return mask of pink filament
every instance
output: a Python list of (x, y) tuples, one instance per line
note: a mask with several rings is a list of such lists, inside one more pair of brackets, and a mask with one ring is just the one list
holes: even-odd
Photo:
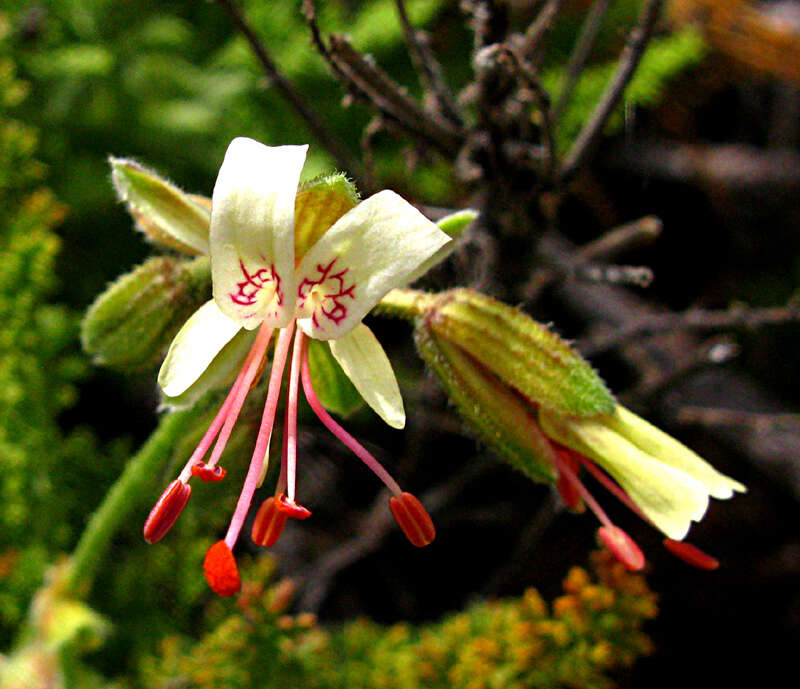
[(224, 540), (228, 547), (232, 550), (237, 540), (251, 503), (264, 464), (275, 417), (281, 386), (281, 382), (295, 323), (293, 319), (281, 332), (275, 347), (266, 402), (254, 450), (242, 490)]
[(295, 336), (290, 373), (285, 430), (287, 496), (290, 503), (294, 503), (295, 498), (297, 444), (297, 413), (299, 378), (303, 344), (303, 332), (298, 329)]
[(615, 528), (613, 524), (605, 512), (585, 487), (577, 476), (567, 464), (557, 453), (554, 453), (557, 468), (574, 487), (578, 492), (584, 501), (594, 513), (602, 524), (610, 528)]
[(302, 338), (302, 359), (301, 376), (304, 393), (311, 407), (322, 423), (349, 449), (370, 468), (395, 496), (401, 495), (402, 491), (397, 483), (384, 468), (358, 441), (338, 424), (323, 407), (314, 391), (311, 379), (308, 356), (308, 343), (299, 331), (298, 338)]
[(213, 467), (217, 462), (226, 444), (233, 426), (237, 419), (247, 393), (258, 370), (270, 340), (272, 332), (272, 328), (262, 325), (238, 375), (219, 411), (182, 471), (179, 477), (185, 483), (191, 475), (191, 467), (203, 458), (222, 427), (223, 431), (218, 441), (209, 464), (209, 468)]

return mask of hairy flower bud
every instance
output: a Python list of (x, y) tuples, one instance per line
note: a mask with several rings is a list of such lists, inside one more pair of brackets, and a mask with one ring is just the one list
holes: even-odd
[(172, 257), (154, 257), (118, 279), (95, 301), (88, 311), (82, 325), (82, 343), (86, 352), (93, 356), (96, 362), (118, 369), (135, 370), (154, 366), (159, 362), (175, 333), (192, 312), (209, 297), (211, 279), (208, 259), (203, 257), (188, 261)]

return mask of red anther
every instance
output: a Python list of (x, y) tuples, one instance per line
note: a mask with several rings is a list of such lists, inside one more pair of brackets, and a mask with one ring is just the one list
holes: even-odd
[(191, 487), (177, 479), (168, 485), (150, 512), (145, 522), (143, 530), (144, 539), (151, 544), (158, 542), (164, 537), (180, 515), (188, 501), (191, 494)]
[(431, 543), (435, 538), (435, 528), (429, 515), (418, 499), (413, 495), (407, 492), (403, 492), (399, 496), (395, 496), (390, 499), (390, 508), (396, 521), (412, 544), (417, 547), (423, 547)]
[(629, 535), (619, 528), (615, 526), (603, 526), (598, 529), (597, 534), (599, 538), (614, 556), (630, 571), (637, 571), (642, 569), (645, 564), (645, 559), (644, 555), (638, 546)]
[(191, 466), (191, 475), (199, 478), (205, 482), (217, 482), (222, 480), (226, 476), (226, 471), (222, 466), (217, 465), (210, 467), (203, 462), (199, 462)]
[(289, 515), (277, 508), (276, 500), (273, 496), (263, 502), (256, 515), (251, 532), (251, 537), (254, 543), (263, 547), (271, 547), (280, 537)]
[(719, 566), (719, 561), (691, 544), (685, 542), (668, 539), (664, 539), (663, 544), (672, 554), (685, 562), (698, 568), (710, 571), (717, 569)]
[(282, 492), (276, 496), (276, 509), (290, 517), (295, 519), (304, 520), (311, 516), (311, 511), (294, 502), (290, 502)]
[(210, 547), (206, 554), (203, 565), (205, 577), (210, 587), (219, 595), (223, 597), (228, 597), (238, 593), (241, 587), (241, 581), (234, 556), (225, 541), (219, 541)]

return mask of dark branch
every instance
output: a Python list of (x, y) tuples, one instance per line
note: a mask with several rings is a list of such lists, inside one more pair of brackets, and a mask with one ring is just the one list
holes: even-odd
[(595, 0), (592, 5), (587, 15), (566, 66), (564, 82), (556, 105), (553, 110), (553, 120), (558, 121), (568, 102), (573, 90), (584, 67), (602, 25), (602, 20), (608, 8), (610, 0)]
[(641, 336), (664, 332), (687, 331), (708, 331), (728, 329), (754, 329), (770, 325), (779, 325), (800, 321), (800, 306), (793, 306), (758, 308), (734, 308), (727, 310), (710, 310), (695, 308), (679, 313), (668, 312), (664, 313), (644, 314), (609, 333), (592, 338), (578, 347), (585, 353), (591, 354), (617, 347)]
[(395, 0), (398, 13), (409, 49), (409, 55), (423, 87), (432, 94), (441, 113), (459, 128), (463, 126), (463, 120), (458, 107), (443, 76), (442, 69), (429, 47), (427, 34), (420, 30), (416, 30), (411, 24), (406, 9), (405, 0)]
[(230, 16), (233, 22), (245, 38), (271, 81), (284, 98), (292, 105), (322, 146), (332, 154), (336, 161), (337, 166), (346, 171), (354, 178), (360, 178), (360, 168), (340, 144), (338, 139), (330, 133), (305, 100), (281, 71), (249, 24), (235, 0), (218, 0)]
[(620, 101), (642, 57), (652, 34), (664, 0), (648, 0), (642, 10), (638, 24), (630, 33), (625, 47), (620, 56), (615, 74), (591, 116), (584, 125), (580, 133), (574, 142), (562, 165), (559, 176), (562, 181), (567, 181), (585, 161), (594, 148), (602, 134), (608, 119)]

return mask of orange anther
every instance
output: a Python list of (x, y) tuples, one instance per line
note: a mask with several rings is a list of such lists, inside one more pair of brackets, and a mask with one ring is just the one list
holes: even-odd
[(289, 517), (302, 520), (306, 519), (311, 516), (311, 511), (294, 502), (290, 502), (282, 492), (276, 496), (276, 509), (285, 514)]
[(197, 477), (206, 482), (217, 482), (222, 480), (226, 474), (226, 470), (222, 467), (218, 465), (211, 467), (207, 466), (204, 462), (199, 462), (191, 466), (191, 475)]
[(698, 568), (710, 571), (719, 568), (719, 561), (691, 544), (685, 542), (668, 539), (664, 539), (663, 543), (666, 548), (674, 555), (685, 562)]
[(630, 536), (621, 529), (615, 526), (603, 526), (599, 528), (597, 533), (598, 537), (608, 549), (628, 570), (633, 571), (641, 570), (645, 564), (645, 557), (640, 549)]
[(277, 508), (275, 497), (271, 497), (264, 501), (258, 511), (253, 524), (251, 535), (253, 542), (262, 547), (270, 547), (279, 539), (289, 515)]
[(396, 521), (412, 544), (417, 547), (423, 547), (431, 543), (435, 537), (435, 528), (429, 515), (418, 499), (413, 495), (407, 492), (403, 492), (399, 496), (395, 496), (390, 499), (390, 508)]
[(152, 509), (144, 525), (143, 532), (144, 538), (148, 543), (153, 544), (161, 540), (178, 518), (188, 501), (191, 494), (191, 487), (176, 478), (164, 491)]
[(230, 549), (224, 541), (219, 541), (210, 547), (206, 554), (203, 565), (204, 573), (209, 586), (220, 596), (227, 597), (238, 593), (241, 587), (241, 581), (235, 559)]

